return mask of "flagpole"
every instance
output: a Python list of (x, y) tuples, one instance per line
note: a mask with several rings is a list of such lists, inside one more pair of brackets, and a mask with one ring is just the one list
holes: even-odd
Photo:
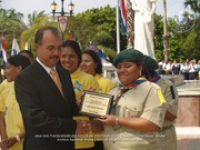
[(116, 31), (117, 45), (117, 54), (121, 53), (120, 52), (120, 34), (119, 30), (120, 32), (119, 23), (119, 0), (117, 0), (116, 13)]

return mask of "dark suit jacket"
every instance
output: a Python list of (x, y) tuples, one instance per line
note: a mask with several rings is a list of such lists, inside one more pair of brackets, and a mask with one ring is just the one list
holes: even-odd
[(78, 112), (78, 108), (75, 101), (75, 96), (70, 76), (68, 71), (63, 69), (59, 66), (56, 66), (61, 83), (64, 91), (65, 99), (62, 96), (59, 90), (50, 76), (36, 60), (33, 64), (21, 72), (18, 76), (15, 82), (16, 97), (19, 104), (23, 119), (26, 133), (25, 137), (24, 146), (24, 150), (70, 150), (74, 149), (74, 144), (72, 135), (75, 134), (76, 122), (72, 120), (72, 116), (76, 115)]

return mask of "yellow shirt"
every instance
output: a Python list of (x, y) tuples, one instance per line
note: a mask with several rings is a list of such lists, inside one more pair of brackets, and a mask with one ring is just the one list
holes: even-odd
[(82, 71), (79, 70), (81, 69), (77, 69), (74, 73), (70, 74), (72, 81), (73, 86), (75, 93), (76, 97), (80, 94), (85, 90), (90, 87), (94, 87), (98, 93), (99, 89), (99, 85), (97, 81), (94, 77), (89, 74), (86, 73)]
[[(24, 132), (24, 128), (21, 114), (18, 103), (15, 96), (14, 86), (14, 82), (10, 82), (8, 87), (8, 84), (7, 86), (2, 92), (0, 95), (0, 103), (1, 103), (0, 107), (0, 111), (3, 112), (4, 112), (5, 116), (6, 130), (8, 137), (14, 137), (19, 134), (19, 133)], [(22, 145), (23, 141), (22, 139), (20, 142), (18, 142), (11, 148), (8, 150), (22, 150), (23, 144)]]
[(97, 74), (96, 73), (95, 78), (98, 82), (100, 87), (100, 92), (103, 93), (108, 93), (112, 88), (116, 87), (115, 83), (114, 83), (110, 80), (106, 78), (105, 78), (99, 74)]
[(11, 86), (13, 82), (9, 82), (6, 80), (5, 80), (1, 83), (0, 84), (0, 95), (2, 93), (4, 89), (6, 89), (10, 84)]
[[(74, 73), (70, 74), (72, 81), (72, 82), (76, 97), (80, 95), (81, 93), (82, 92), (90, 87), (92, 87), (96, 89), (96, 91), (99, 91), (99, 86), (97, 80), (92, 76), (91, 75), (79, 70), (78, 68)], [(89, 137), (90, 139), (91, 134), (91, 130), (89, 135), (85, 135), (86, 137), (80, 138), (76, 138), (77, 141), (75, 141), (75, 149), (81, 149), (90, 148), (94, 146), (94, 142), (89, 139), (87, 137)], [(77, 116), (72, 118), (75, 120), (89, 120), (89, 117), (85, 116)], [(81, 141), (81, 140), (85, 140), (86, 141)], [(88, 141), (86, 140), (88, 139)]]

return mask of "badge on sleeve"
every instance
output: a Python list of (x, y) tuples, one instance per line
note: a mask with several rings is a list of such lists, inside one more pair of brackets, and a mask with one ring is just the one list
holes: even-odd
[(158, 95), (160, 100), (162, 104), (166, 102), (162, 92), (161, 89), (156, 90), (158, 91)]

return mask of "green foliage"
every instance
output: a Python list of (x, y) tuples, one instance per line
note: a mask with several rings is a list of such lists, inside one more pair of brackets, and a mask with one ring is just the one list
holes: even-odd
[(23, 31), (21, 35), (20, 39), (23, 43), (28, 42), (30, 44), (31, 44), (32, 49), (34, 49), (34, 38), (36, 31), (40, 28), (44, 26), (52, 26), (57, 27), (57, 23), (53, 21), (55, 20), (54, 19), (46, 15), (39, 15), (35, 17), (33, 25), (29, 28)]
[[(89, 40), (97, 42), (98, 45), (108, 46), (115, 51), (116, 49), (116, 12), (115, 8), (111, 8), (108, 4), (106, 7), (95, 8), (91, 9), (79, 14), (77, 14), (76, 18), (79, 19), (84, 19), (89, 21), (91, 25), (96, 27), (97, 30), (95, 35)], [(123, 36), (121, 33), (120, 36), (120, 42), (121, 48), (119, 49), (125, 49), (126, 45), (126, 36)], [(98, 38), (102, 38), (103, 39), (98, 39)], [(104, 41), (109, 40), (106, 42)], [(92, 32), (91, 30), (90, 32)], [(109, 46), (108, 44), (109, 42)], [(108, 34), (105, 34), (106, 33)]]
[(8, 54), (10, 54), (12, 45), (13, 37), (19, 37), (21, 33), (26, 27), (22, 20), (23, 18), (23, 14), (13, 9), (8, 10), (4, 9), (0, 9), (0, 34), (5, 37), (5, 38), (7, 42), (7, 48)]
[[(74, 17), (70, 18), (69, 17), (69, 22), (68, 24), (67, 31), (72, 31), (71, 32), (72, 36), (74, 40), (78, 40), (79, 41), (81, 45), (81, 49), (87, 49), (89, 44), (89, 41), (91, 41), (98, 31), (96, 26), (92, 25), (91, 24), (89, 21), (83, 18), (79, 18)], [(66, 32), (65, 36), (65, 39), (67, 39), (69, 38), (66, 38), (66, 34), (68, 37), (68, 34), (70, 33)]]
[[(76, 16), (68, 17), (68, 23), (66, 32), (64, 34), (65, 39), (68, 39), (70, 30), (72, 38), (80, 43), (82, 50), (87, 49), (90, 41), (96, 44), (101, 49), (105, 52), (108, 57), (112, 60), (116, 54), (116, 10), (108, 5), (106, 7), (94, 8), (78, 14)], [(29, 23), (29, 28), (27, 28), (21, 20), (23, 15), (19, 13), (14, 10), (6, 10), (0, 9), (0, 31), (5, 37), (8, 42), (8, 47), (11, 48), (12, 38), (13, 40), (13, 34), (20, 36), (21, 43), (29, 42), (33, 50), (34, 44), (34, 36), (36, 31), (41, 27), (46, 25), (51, 26), (57, 27), (57, 19), (47, 15), (42, 11), (38, 13), (34, 12), (28, 15)], [(193, 58), (200, 59), (200, 43), (199, 45), (200, 37), (200, 14), (195, 18), (195, 25), (193, 29), (189, 32), (183, 33), (176, 32), (168, 28), (171, 37), (169, 41), (170, 43), (170, 59), (175, 59), (179, 58), (182, 59), (186, 58), (195, 59)], [(154, 38), (155, 46), (155, 58), (163, 58), (163, 17), (160, 15), (154, 14), (155, 26), (155, 34)], [(127, 41), (126, 36), (120, 35), (120, 42), (121, 50), (126, 48)], [(193, 0), (186, 0), (187, 6), (191, 5), (195, 12), (199, 12), (199, 6), (194, 6)], [(175, 20), (171, 19), (167, 21), (169, 21), (172, 26), (175, 22)]]
[(185, 0), (185, 3), (184, 3), (186, 7), (189, 6), (191, 7), (194, 12), (200, 13), (200, 4), (199, 0)]
[(155, 37), (154, 35), (155, 49), (155, 56), (157, 59), (162, 58), (163, 58), (163, 20), (162, 22), (163, 17), (160, 15), (154, 14), (155, 29), (154, 33)]

